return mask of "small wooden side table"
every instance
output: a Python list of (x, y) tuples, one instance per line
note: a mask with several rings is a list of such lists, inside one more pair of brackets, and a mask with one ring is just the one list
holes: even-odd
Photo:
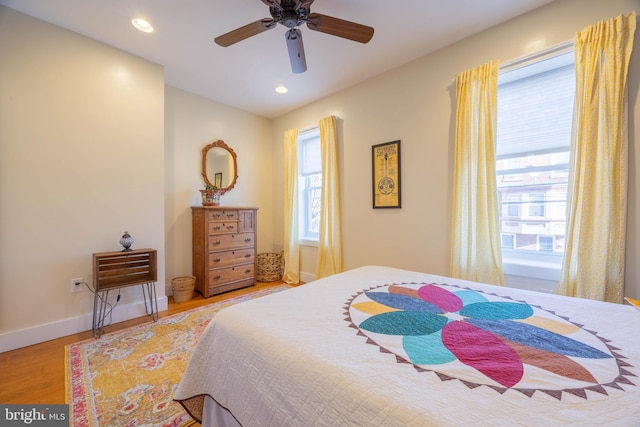
[[(137, 285), (142, 285), (143, 295), (146, 313), (152, 317), (155, 322), (158, 318), (157, 297), (154, 284), (157, 280), (157, 250), (148, 248), (135, 250), (93, 253), (93, 279), (94, 295), (93, 328), (94, 337), (98, 338), (102, 335), (108, 306), (108, 294), (110, 290)], [(147, 306), (147, 297), (149, 301)]]

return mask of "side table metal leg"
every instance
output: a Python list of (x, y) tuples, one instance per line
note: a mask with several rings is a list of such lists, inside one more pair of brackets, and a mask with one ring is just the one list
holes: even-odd
[[(108, 296), (109, 290), (101, 292), (96, 291), (94, 295), (94, 317), (93, 326), (94, 338), (99, 338), (104, 332), (104, 323), (107, 311), (108, 300)], [(96, 307), (99, 305), (97, 313), (96, 312)], [(100, 301), (98, 305), (98, 300)]]
[(92, 327), (92, 328), (95, 338), (96, 334), (98, 317), (98, 312), (97, 314), (98, 308), (98, 299), (99, 299), (97, 290), (96, 292), (95, 290), (94, 295), (93, 320)]
[[(143, 296), (145, 307), (146, 314), (152, 316), (154, 322), (158, 320), (158, 314), (157, 297), (155, 289), (155, 284), (151, 282), (142, 285)], [(149, 306), (147, 306), (147, 296), (145, 292), (145, 285), (146, 285), (149, 298)]]

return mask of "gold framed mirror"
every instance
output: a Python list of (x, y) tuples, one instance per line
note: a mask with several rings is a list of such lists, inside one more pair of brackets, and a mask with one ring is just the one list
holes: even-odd
[(218, 187), (221, 195), (234, 188), (238, 177), (237, 168), (237, 156), (234, 150), (221, 140), (217, 140), (209, 144), (202, 149), (202, 163), (201, 174), (204, 181), (205, 185)]

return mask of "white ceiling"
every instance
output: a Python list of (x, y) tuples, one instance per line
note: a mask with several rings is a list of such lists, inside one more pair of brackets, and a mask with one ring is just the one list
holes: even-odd
[[(225, 48), (216, 45), (212, 40), (217, 36), (259, 19), (270, 17), (268, 7), (258, 0), (1, 0), (1, 4), (116, 47), (164, 66), (166, 83), (240, 109), (272, 118), (401, 65), (482, 30), (553, 1), (547, 0), (316, 0), (311, 7), (312, 12), (333, 16), (374, 27), (376, 32), (369, 44), (362, 44), (302, 28), (308, 70), (300, 75), (291, 72), (285, 40), (286, 27), (281, 26)], [(154, 33), (146, 34), (134, 29), (129, 22), (133, 17), (145, 17), (155, 28)], [(290, 89), (286, 95), (276, 94), (274, 87), (284, 85)]]

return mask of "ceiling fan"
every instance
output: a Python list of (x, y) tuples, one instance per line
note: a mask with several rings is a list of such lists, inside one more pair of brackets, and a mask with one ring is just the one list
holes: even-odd
[(306, 22), (308, 29), (363, 43), (370, 42), (374, 32), (372, 27), (317, 13), (310, 13), (310, 7), (314, 0), (260, 0), (269, 7), (271, 18), (262, 19), (236, 29), (215, 38), (214, 42), (223, 47), (227, 47), (238, 42), (276, 27), (276, 24), (281, 24), (290, 29), (286, 33), (286, 42), (293, 73), (302, 73), (307, 69), (301, 31), (298, 27)]

